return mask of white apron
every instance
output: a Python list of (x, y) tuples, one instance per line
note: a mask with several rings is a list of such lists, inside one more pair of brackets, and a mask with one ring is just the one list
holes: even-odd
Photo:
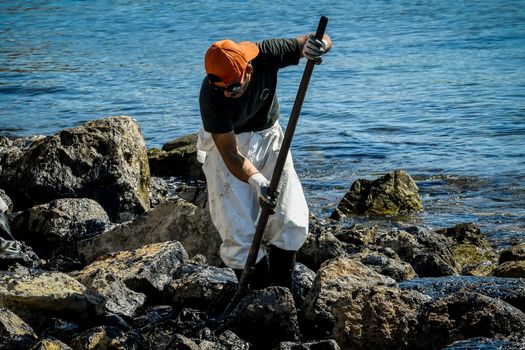
[[(248, 184), (236, 178), (227, 168), (214, 143), (210, 133), (201, 130), (198, 135), (197, 150), (197, 157), (203, 165), (203, 169), (207, 182), (209, 208), (213, 222), (221, 236), (222, 240), (220, 251), (221, 258), (227, 266), (236, 269), (243, 269), (246, 261), (254, 235), (259, 213), (261, 208), (255, 190)], [(295, 171), (290, 152), (288, 155), (279, 184), (279, 198), (275, 209), (276, 213), (270, 216), (266, 227), (257, 261), (264, 257), (267, 245), (271, 244), (285, 250), (298, 250), (305, 241), (308, 231), (308, 222), (309, 212), (300, 181)], [(283, 132), (279, 124), (275, 123), (271, 128), (256, 132), (247, 132), (236, 135), (239, 151), (270, 181), (283, 137)]]

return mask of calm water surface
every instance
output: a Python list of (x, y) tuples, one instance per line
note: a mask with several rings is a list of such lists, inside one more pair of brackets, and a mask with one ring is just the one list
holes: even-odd
[[(86, 121), (111, 115), (131, 115), (140, 122), (148, 147), (157, 147), (172, 139), (199, 130), (200, 120), (197, 99), (200, 82), (204, 73), (202, 56), (211, 42), (225, 38), (248, 40), (294, 36), (315, 30), (320, 14), (329, 17), (328, 32), (334, 41), (334, 49), (314, 71), (292, 147), (296, 166), (301, 176), (312, 211), (321, 216), (327, 216), (357, 178), (372, 179), (394, 169), (404, 169), (417, 179), (426, 211), (420, 215), (406, 220), (431, 227), (444, 227), (467, 221), (476, 222), (493, 242), (501, 246), (525, 237), (525, 1), (318, 1), (314, 7), (309, 1), (275, 2), (271, 7), (267, 1), (199, 1), (178, 3), (153, 1), (0, 1), (0, 134), (15, 136), (54, 133), (61, 129), (76, 126)], [(304, 62), (281, 71), (279, 90), (283, 128), (287, 121), (304, 67)]]

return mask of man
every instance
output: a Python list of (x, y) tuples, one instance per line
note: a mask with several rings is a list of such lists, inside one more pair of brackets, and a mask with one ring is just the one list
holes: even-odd
[(297, 64), (302, 56), (320, 63), (321, 56), (331, 48), (332, 44), (328, 34), (320, 41), (310, 34), (291, 39), (273, 39), (255, 43), (224, 40), (213, 43), (206, 52), (205, 59), (206, 76), (202, 82), (199, 99), (203, 129), (199, 134), (198, 145), (198, 158), (202, 163), (207, 182), (209, 207), (213, 222), (222, 237), (220, 255), (225, 264), (233, 269), (239, 280), (243, 270), (255, 232), (261, 201), (269, 202), (274, 208), (275, 212), (268, 220), (252, 280), (248, 282), (253, 289), (263, 288), (269, 285), (277, 285), (291, 288), (296, 252), (305, 241), (308, 231), (308, 207), (289, 153), (279, 184), (278, 198), (271, 198), (268, 194), (269, 180), (273, 172), (283, 137), (283, 132), (278, 122), (279, 108), (276, 95), (278, 69)]

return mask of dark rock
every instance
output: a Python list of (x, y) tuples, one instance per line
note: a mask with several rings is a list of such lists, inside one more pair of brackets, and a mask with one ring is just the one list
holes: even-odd
[(357, 246), (369, 244), (374, 240), (377, 233), (377, 225), (373, 225), (372, 227), (368, 227), (364, 225), (359, 224), (355, 224), (350, 227), (343, 228), (334, 234), (336, 238), (342, 242)]
[(362, 263), (377, 272), (385, 276), (391, 277), (398, 282), (408, 279), (416, 278), (417, 275), (412, 267), (409, 263), (403, 262), (394, 252), (395, 258), (384, 253), (385, 249), (370, 249), (370, 247), (350, 256), (352, 258), (357, 259)]
[(525, 280), (516, 278), (479, 277), (471, 276), (449, 276), (451, 277), (427, 278), (420, 278), (402, 282), (398, 285), (403, 289), (415, 290), (428, 295), (435, 299), (440, 299), (463, 290), (466, 290), (502, 300), (520, 309), (525, 313)]
[(323, 228), (319, 222), (314, 219), (309, 221), (309, 233), (305, 242), (297, 253), (297, 261), (305, 265), (314, 271), (317, 271), (323, 262), (327, 260), (332, 259), (344, 254), (344, 246), (330, 231), (330, 229)]
[(306, 297), (308, 293), (312, 287), (315, 277), (316, 273), (304, 265), (300, 263), (296, 263), (294, 271), (294, 275), (292, 283), (292, 292), (295, 304), (297, 309), (300, 310), (302, 309), (306, 301)]
[(349, 190), (339, 204), (337, 208), (332, 214), (331, 218), (336, 220), (348, 215), (367, 215), (394, 216), (404, 213), (423, 210), (421, 199), (418, 192), (419, 190), (414, 180), (406, 172), (398, 170), (389, 173), (373, 181), (361, 179), (354, 182)]
[(155, 176), (177, 176), (185, 178), (205, 180), (201, 165), (196, 159), (197, 151), (196, 147), (197, 139), (197, 134), (190, 134), (164, 144), (161, 150), (155, 148), (148, 150), (148, 157), (151, 174)]
[(299, 340), (300, 332), (296, 310), (291, 293), (287, 288), (281, 287), (269, 287), (264, 289), (251, 291), (243, 298), (228, 316), (228, 325), (226, 328), (231, 330), (242, 338), (246, 340), (261, 349), (271, 349), (281, 342), (286, 341), (295, 341)]
[(452, 342), (476, 337), (503, 338), (515, 337), (522, 340), (525, 336), (525, 313), (503, 301), (485, 296), (478, 293), (460, 292), (439, 300), (427, 308), (421, 315), (419, 322), (420, 326), (414, 337), (415, 344), (422, 349), (441, 349)]
[(517, 278), (525, 278), (525, 260), (519, 260), (517, 261), (508, 261), (504, 263), (497, 266), (494, 270), (492, 274), (494, 276), (500, 277)]
[(500, 255), (498, 262), (502, 264), (509, 261), (516, 261), (525, 260), (525, 243), (518, 243), (507, 249), (503, 250)]
[(134, 119), (122, 116), (91, 121), (79, 127), (63, 130), (53, 136), (46, 137), (34, 142), (17, 160), (11, 163), (0, 179), (0, 184), (13, 200), (17, 208), (25, 208), (44, 203), (60, 198), (91, 198), (100, 203), (113, 220), (121, 221), (128, 220), (137, 214), (143, 213), (149, 209), (149, 168), (144, 140), (138, 124)]
[(31, 245), (39, 256), (46, 258), (61, 254), (74, 259), (77, 255), (76, 246), (77, 241), (88, 238), (101, 233), (109, 226), (109, 218), (106, 212), (96, 201), (86, 198), (65, 198), (55, 200), (49, 203), (35, 206), (30, 208), (13, 218), (12, 223), (13, 233), (19, 238)]
[(133, 221), (119, 226), (93, 238), (79, 242), (78, 247), (79, 253), (84, 261), (89, 262), (104, 254), (112, 253), (117, 251), (135, 249), (148, 244), (167, 241), (180, 241), (190, 256), (201, 254), (205, 256), (210, 265), (219, 266), (223, 264), (219, 254), (219, 249), (221, 242), (220, 236), (212, 222), (208, 208), (202, 209), (187, 201), (180, 198), (161, 203), (146, 215), (139, 217)]
[(410, 227), (403, 229), (394, 229), (387, 232), (381, 232), (376, 237), (375, 244), (384, 247), (392, 249), (402, 260), (411, 264), (414, 270), (419, 277), (432, 276), (457, 275), (459, 267), (454, 260), (452, 249), (454, 242), (451, 238), (416, 227)]
[(79, 275), (77, 278), (83, 285), (87, 287), (90, 292), (98, 294), (102, 296), (106, 299), (105, 308), (110, 312), (131, 317), (141, 307), (145, 304), (146, 296), (142, 293), (135, 292), (126, 286), (125, 282), (111, 273), (110, 273), (102, 269), (98, 270), (93, 270), (91, 273)]
[(452, 238), (456, 243), (452, 248), (453, 259), (458, 265), (458, 269), (462, 275), (470, 275), (485, 276), (490, 275), (497, 258), (495, 252), (487, 238), (481, 232), (480, 227), (473, 223), (463, 223), (447, 229), (437, 230), (436, 233)]
[(231, 269), (191, 264), (180, 266), (175, 272), (174, 279), (164, 288), (163, 295), (168, 304), (181, 307), (185, 306), (201, 310), (206, 310), (226, 283), (236, 283), (236, 278), (234, 273)]
[(412, 264), (416, 273), (421, 276), (430, 277), (434, 277), (456, 275), (459, 273), (440, 256), (434, 253), (422, 253), (424, 254), (419, 254), (412, 260)]
[(68, 344), (80, 331), (80, 327), (78, 323), (62, 319), (51, 317), (53, 318), (48, 319), (41, 332), (42, 336), (56, 338)]
[[(121, 251), (110, 256), (102, 257), (73, 275), (81, 282), (98, 274), (112, 276), (108, 281), (115, 280), (119, 280), (125, 283), (127, 287), (136, 292), (145, 294), (149, 297), (154, 298), (158, 298), (164, 288), (171, 280), (176, 269), (182, 265), (187, 263), (188, 259), (187, 253), (179, 242), (166, 242), (148, 245), (134, 250), (125, 251)], [(104, 290), (107, 292), (106, 297), (109, 297), (112, 292), (111, 287)], [(114, 294), (112, 299), (116, 301), (117, 298)], [(138, 301), (136, 294), (133, 299)], [(111, 310), (117, 313), (118, 310)], [(133, 305), (137, 304), (133, 301)]]
[(28, 349), (36, 341), (37, 337), (33, 329), (18, 316), (6, 308), (0, 306), (0, 349), (10, 349), (17, 350)]

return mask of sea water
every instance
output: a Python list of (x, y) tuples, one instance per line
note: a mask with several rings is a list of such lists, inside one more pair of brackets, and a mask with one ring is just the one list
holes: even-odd
[[(148, 148), (157, 147), (177, 137), (198, 131), (201, 125), (198, 104), (199, 86), (204, 74), (203, 55), (213, 41), (229, 38), (237, 41), (296, 36), (315, 31), (321, 14), (329, 18), (327, 33), (333, 38), (334, 48), (314, 70), (292, 145), (293, 155), (312, 213), (327, 218), (356, 178), (374, 179), (392, 170), (403, 169), (416, 179), (425, 209), (424, 213), (408, 218), (382, 220), (442, 228), (465, 222), (475, 222), (496, 245), (503, 246), (525, 238), (525, 2), (508, 0), (458, 1), (274, 1), (146, 1), (104, 0), (82, 1), (59, 0), (55, 1), (0, 1), (0, 134), (9, 136), (50, 135), (62, 129), (77, 126), (87, 121), (112, 115), (130, 115), (139, 121)], [(286, 126), (304, 68), (303, 63), (280, 71), (278, 94), (281, 106), (281, 125)], [(350, 218), (351, 222), (371, 222), (364, 218)]]

